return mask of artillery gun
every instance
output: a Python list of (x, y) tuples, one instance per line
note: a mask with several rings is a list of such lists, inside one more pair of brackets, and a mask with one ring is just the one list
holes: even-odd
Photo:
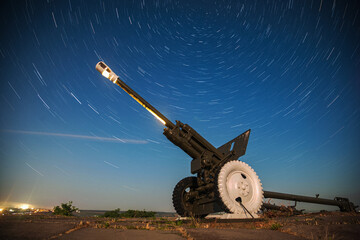
[(260, 209), (263, 203), (263, 198), (272, 198), (287, 199), (297, 201), (301, 201), (339, 206), (342, 211), (355, 211), (354, 205), (344, 198), (336, 198), (333, 200), (322, 199), (279, 193), (263, 191), (261, 183), (255, 171), (247, 164), (237, 159), (245, 154), (250, 134), (250, 129), (217, 148), (211, 144), (191, 127), (177, 120), (175, 124), (168, 119), (126, 84), (103, 62), (98, 62), (95, 68), (105, 77), (122, 88), (127, 93), (161, 122), (165, 127), (163, 133), (171, 142), (180, 148), (192, 158), (191, 165), (191, 173), (197, 176), (187, 177), (178, 182), (173, 191), (172, 198), (173, 204), (176, 211), (180, 216), (192, 216), (203, 217), (211, 213), (220, 212), (225, 212), (239, 214), (244, 214), (253, 217)]

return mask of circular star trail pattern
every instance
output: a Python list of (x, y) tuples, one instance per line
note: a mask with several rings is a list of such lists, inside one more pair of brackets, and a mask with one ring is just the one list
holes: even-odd
[(98, 61), (103, 60), (131, 87), (172, 121), (179, 120), (190, 125), (217, 147), (249, 129), (251, 133), (246, 155), (241, 158), (257, 171), (265, 190), (329, 197), (344, 196), (359, 204), (360, 107), (360, 25), (359, 2), (350, 0), (338, 1), (81, 1), (10, 1), (2, 5), (0, 21), (2, 35), (0, 39), (1, 79), (0, 115), (1, 202), (26, 202), (41, 206), (52, 206), (71, 200), (82, 209), (142, 209), (172, 211), (171, 192), (178, 181), (190, 174), (190, 158), (162, 135), (163, 125), (118, 87), (100, 75), (94, 68)]

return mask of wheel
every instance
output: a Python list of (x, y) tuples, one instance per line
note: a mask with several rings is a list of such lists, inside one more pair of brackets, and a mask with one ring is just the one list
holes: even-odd
[(193, 204), (192, 202), (188, 200), (186, 195), (188, 194), (190, 190), (196, 188), (197, 184), (197, 178), (195, 177), (187, 177), (178, 182), (173, 191), (172, 199), (174, 208), (179, 215), (183, 217), (192, 216)]
[[(223, 165), (218, 174), (216, 179), (217, 185), (217, 194), (219, 199), (222, 203), (225, 211), (235, 213), (242, 213), (247, 210), (252, 214), (258, 212), (261, 207), (263, 199), (263, 192), (261, 183), (258, 177), (253, 169), (247, 164), (237, 160), (233, 160), (235, 161), (230, 161)], [(243, 206), (246, 208), (245, 210)]]

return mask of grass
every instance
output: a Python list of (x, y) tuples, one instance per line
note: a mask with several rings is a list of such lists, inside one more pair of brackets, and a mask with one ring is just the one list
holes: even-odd
[(190, 227), (193, 228), (199, 228), (201, 224), (200, 221), (201, 220), (192, 216), (191, 219), (191, 223)]
[(183, 225), (183, 221), (181, 220), (177, 220), (176, 222), (175, 220), (175, 225), (178, 226), (179, 226)]
[(270, 227), (271, 230), (278, 230), (283, 226), (281, 224), (277, 223), (273, 223)]

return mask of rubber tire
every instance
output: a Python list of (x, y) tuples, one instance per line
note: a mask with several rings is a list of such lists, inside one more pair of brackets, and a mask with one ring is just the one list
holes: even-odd
[(173, 205), (178, 215), (182, 216), (183, 217), (188, 217), (193, 216), (192, 209), (188, 206), (185, 205), (184, 194), (186, 189), (189, 188), (195, 188), (197, 185), (197, 178), (195, 177), (187, 177), (178, 182), (173, 191), (172, 197)]

